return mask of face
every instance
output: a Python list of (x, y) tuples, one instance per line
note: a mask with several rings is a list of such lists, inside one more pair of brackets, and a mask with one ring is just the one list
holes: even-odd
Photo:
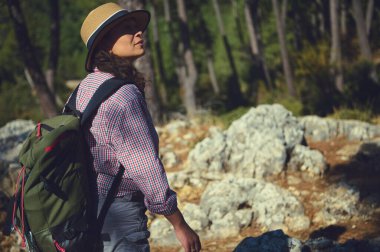
[(128, 57), (134, 59), (139, 57), (144, 54), (144, 48), (142, 36), (142, 31), (137, 30), (136, 23), (134, 19), (130, 19), (118, 24), (109, 31), (105, 37), (108, 50), (113, 54), (122, 57)]

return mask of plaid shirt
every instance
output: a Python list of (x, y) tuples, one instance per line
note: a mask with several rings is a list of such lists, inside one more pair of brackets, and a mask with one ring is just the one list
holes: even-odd
[[(164, 168), (159, 158), (158, 136), (152, 122), (144, 97), (135, 85), (124, 85), (104, 102), (100, 106), (92, 121), (87, 126), (85, 137), (90, 147), (92, 166), (97, 175), (97, 190), (99, 194), (106, 195), (121, 164), (126, 168), (117, 196), (121, 196), (140, 191), (144, 194), (144, 199), (147, 209), (153, 213), (167, 215), (174, 213), (177, 209), (177, 200), (175, 192), (170, 189)], [(88, 75), (81, 83), (77, 95), (76, 106), (79, 111), (83, 112), (93, 94), (102, 83), (114, 75), (96, 70)]]

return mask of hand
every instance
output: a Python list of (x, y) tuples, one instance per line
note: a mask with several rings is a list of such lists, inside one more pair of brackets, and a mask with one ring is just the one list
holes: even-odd
[(186, 222), (183, 217), (183, 216), (179, 210), (170, 215), (166, 216), (165, 216), (173, 226), (176, 234), (177, 239), (178, 239), (185, 250), (185, 252), (199, 252), (201, 249), (201, 245), (199, 237), (190, 227)]
[(199, 236), (190, 228), (186, 222), (185, 222), (181, 225), (180, 225), (174, 229), (176, 234), (177, 239), (178, 239), (185, 250), (185, 252), (199, 252), (201, 249), (201, 244), (199, 238)]

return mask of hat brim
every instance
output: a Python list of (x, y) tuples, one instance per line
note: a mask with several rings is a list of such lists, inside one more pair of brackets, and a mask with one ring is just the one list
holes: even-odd
[(96, 32), (93, 33), (88, 40), (87, 44), (86, 44), (88, 51), (86, 58), (85, 64), (85, 68), (88, 73), (93, 71), (91, 64), (92, 57), (95, 49), (99, 41), (103, 38), (106, 33), (114, 27), (114, 25), (121, 23), (128, 19), (133, 18), (136, 20), (137, 30), (144, 32), (149, 24), (150, 18), (150, 13), (145, 10), (138, 10), (129, 12), (125, 10), (123, 10), (116, 13), (110, 17), (103, 23), (97, 28)]

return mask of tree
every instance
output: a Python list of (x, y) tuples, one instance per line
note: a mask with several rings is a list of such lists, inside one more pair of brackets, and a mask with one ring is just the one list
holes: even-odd
[(185, 2), (184, 0), (177, 0), (177, 9), (179, 18), (180, 38), (178, 49), (181, 57), (177, 71), (180, 83), (184, 92), (183, 98), (183, 102), (185, 106), (188, 117), (193, 117), (196, 113), (195, 90), (195, 84), (198, 77), (198, 72), (196, 68), (194, 60), (192, 51), (190, 46), (189, 31), (188, 25)]
[[(309, 5), (313, 4), (314, 5), (316, 9), (313, 13), (314, 14), (312, 17), (313, 21), (312, 22), (317, 29), (316, 32), (316, 36), (318, 39), (325, 38), (327, 34), (328, 30), (330, 26), (329, 15), (329, 0), (317, 0), (311, 2), (311, 4), (309, 0), (307, 3)], [(301, 21), (305, 22), (305, 18)]]
[(293, 75), (291, 67), (289, 60), (288, 52), (286, 46), (285, 33), (279, 8), (277, 0), (272, 0), (272, 3), (275, 15), (277, 31), (279, 39), (281, 54), (282, 61), (284, 73), (289, 95), (293, 96), (291, 97), (296, 97), (296, 92), (294, 86), (293, 79)]
[[(196, 48), (198, 51), (202, 51), (202, 58), (207, 60), (207, 69), (213, 92), (217, 98), (220, 94), (220, 88), (217, 79), (215, 71), (214, 62), (214, 58), (213, 45), (214, 41), (211, 30), (208, 27), (206, 23), (205, 16), (203, 15), (199, 15), (198, 19), (193, 21), (192, 25), (197, 32), (192, 34), (192, 39), (196, 41), (200, 41), (203, 43), (198, 43)], [(192, 10), (191, 14), (193, 15), (196, 13), (202, 13), (201, 1), (197, 2), (193, 2)], [(206, 101), (210, 103), (210, 100)]]
[(331, 30), (332, 44), (331, 48), (330, 63), (332, 66), (332, 70), (335, 80), (335, 85), (337, 89), (341, 92), (343, 92), (343, 73), (342, 69), (341, 48), (340, 36), (339, 25), (339, 17), (338, 10), (339, 0), (330, 0), (330, 10)]
[[(157, 90), (154, 83), (154, 73), (152, 64), (151, 53), (149, 48), (148, 37), (146, 31), (143, 35), (144, 43), (145, 55), (136, 60), (135, 64), (138, 71), (145, 75), (144, 76), (146, 81), (145, 90), (145, 96), (148, 108), (153, 120), (153, 122), (157, 124), (161, 122), (162, 115), (161, 106), (158, 97)], [(120, 0), (119, 2), (121, 6), (129, 10), (138, 10), (144, 8), (145, 1), (141, 0)]]
[[(252, 1), (246, 0), (244, 6), (244, 11), (247, 27), (248, 35), (249, 33), (250, 45), (251, 53), (253, 57), (253, 60), (257, 61), (260, 69), (261, 69), (264, 79), (266, 86), (269, 90), (273, 90), (270, 77), (267, 66), (265, 61), (264, 54), (261, 49), (262, 48), (259, 44), (259, 40), (255, 27), (254, 19), (252, 16), (252, 12), (255, 14), (258, 6), (258, 1)], [(256, 16), (258, 15), (253, 15)]]
[(366, 29), (367, 37), (370, 33), (371, 23), (374, 10), (374, 0), (369, 0), (368, 3), (366, 13)]
[(282, 0), (281, 13), (281, 18), (284, 30), (286, 29), (286, 25), (287, 9), (287, 0)]
[(372, 59), (371, 49), (370, 48), (367, 35), (366, 32), (366, 25), (364, 19), (362, 10), (361, 1), (359, 0), (352, 0), (352, 4), (354, 19), (355, 17), (356, 28), (359, 40), (359, 44), (362, 57), (366, 60), (371, 61)]
[(55, 79), (58, 63), (59, 54), (60, 48), (60, 25), (59, 4), (59, 0), (49, 0), (50, 6), (50, 49), (48, 63), (48, 68), (45, 73), (47, 84), (50, 91), (55, 96), (55, 100), (58, 105), (63, 106), (63, 103), (55, 91)]
[(238, 12), (238, 4), (236, 0), (231, 0), (233, 16), (235, 23), (237, 33), (240, 41), (242, 41), (244, 40), (243, 37), (242, 27), (240, 21), (240, 16)]
[(50, 91), (47, 84), (46, 80), (35, 53), (35, 50), (30, 40), (27, 29), (25, 23), (22, 11), (18, 0), (7, 0), (8, 10), (13, 23), (14, 28), (16, 37), (18, 42), (19, 50), (23, 53), (21, 53), (27, 74), (31, 77), (32, 90), (36, 93), (40, 103), (41, 108), (43, 112), (46, 117), (52, 117), (57, 115), (57, 110), (54, 95)]
[(341, 25), (340, 24), (341, 30), (341, 34), (344, 40), (347, 34), (347, 6), (346, 1), (342, 1), (341, 4), (341, 17), (340, 21)]
[[(359, 45), (361, 53), (361, 56), (365, 61), (372, 62), (372, 55), (371, 50), (368, 39), (366, 25), (363, 14), (362, 10), (361, 1), (359, 0), (352, 0), (352, 3), (353, 13), (356, 25), (356, 28), (359, 40)], [(374, 68), (371, 73), (371, 76), (373, 80), (377, 81), (377, 79), (378, 79)]]
[(167, 22), (171, 21), (170, 9), (169, 0), (163, 0), (164, 6), (165, 19)]
[(212, 54), (211, 50), (207, 50), (206, 55), (207, 53), (207, 65), (210, 78), (210, 79), (214, 93), (214, 94), (218, 95), (220, 94), (220, 90), (216, 76), (213, 60)]
[[(161, 94), (161, 100), (164, 106), (168, 104), (167, 96), (167, 93), (165, 85), (167, 82), (167, 76), (165, 72), (164, 67), (163, 57), (161, 49), (159, 33), (158, 28), (158, 22), (156, 14), (156, 1), (152, 1), (150, 5), (151, 21), (151, 26), (153, 37), (153, 44), (156, 54), (158, 65), (159, 75), (163, 83), (160, 94)], [(169, 19), (170, 17), (170, 11), (169, 13)]]
[(228, 82), (228, 105), (229, 109), (232, 109), (240, 106), (245, 104), (245, 101), (241, 92), (239, 81), (238, 73), (236, 67), (233, 56), (232, 55), (231, 48), (227, 37), (225, 31), (219, 7), (219, 4), (217, 0), (213, 0), (213, 4), (215, 12), (217, 19), (219, 30), (221, 34), (226, 52), (227, 54), (232, 73), (232, 77), (231, 78)]

